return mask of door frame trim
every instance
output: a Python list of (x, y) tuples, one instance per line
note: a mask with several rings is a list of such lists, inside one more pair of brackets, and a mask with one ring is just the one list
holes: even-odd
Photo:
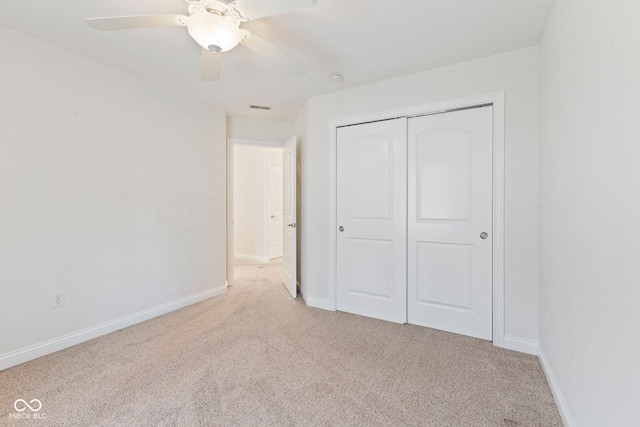
[(337, 302), (337, 237), (336, 232), (337, 220), (337, 128), (339, 127), (396, 118), (423, 115), (457, 109), (474, 107), (489, 104), (493, 105), (493, 229), (492, 264), (492, 298), (493, 302), (492, 313), (493, 322), (492, 327), (493, 344), (498, 347), (505, 347), (505, 335), (504, 320), (505, 316), (504, 283), (504, 137), (505, 94), (503, 90), (491, 93), (399, 109), (390, 110), (352, 117), (333, 120), (329, 122), (329, 178), (329, 204), (330, 216), (329, 221), (330, 255), (328, 269), (333, 281), (333, 297), (330, 301), (332, 310), (336, 310)]

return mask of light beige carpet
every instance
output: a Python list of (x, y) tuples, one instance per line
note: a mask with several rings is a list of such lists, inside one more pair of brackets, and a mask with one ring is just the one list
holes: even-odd
[[(309, 308), (299, 299), (292, 299), (279, 281), (280, 266), (277, 262), (264, 265), (238, 263), (236, 284), (224, 295), (4, 371), (0, 372), (0, 425), (15, 426), (437, 426), (562, 426), (561, 421), (537, 358), (495, 347), (489, 342), (410, 325), (400, 325), (343, 313)], [(15, 399), (40, 399), (46, 420), (9, 419)]]

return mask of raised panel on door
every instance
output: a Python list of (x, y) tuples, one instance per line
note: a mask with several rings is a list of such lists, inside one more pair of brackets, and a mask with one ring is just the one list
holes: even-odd
[(278, 258), (283, 256), (283, 165), (270, 162), (268, 164), (268, 230), (268, 240), (269, 244), (268, 251), (270, 259)]
[[(492, 107), (484, 107), (413, 118), (408, 121), (408, 292), (407, 322), (485, 339), (492, 339), (492, 160), (493, 154)], [(480, 234), (487, 233), (484, 240)]]
[[(471, 269), (472, 247), (467, 245), (425, 242), (417, 241), (416, 266), (417, 270), (416, 285), (417, 295), (415, 295), (418, 303), (438, 307), (452, 307), (462, 310), (471, 310), (472, 305), (472, 273)], [(441, 286), (444, 282), (447, 286)]]
[(393, 242), (388, 240), (350, 238), (348, 243), (349, 247), (349, 274), (350, 292), (356, 294), (390, 300), (393, 295), (392, 282), (393, 284), (393, 271), (392, 267), (393, 261)]
[(351, 141), (348, 151), (350, 156), (348, 160), (350, 180), (346, 189), (350, 203), (348, 213), (351, 218), (358, 219), (371, 219), (390, 220), (393, 210), (393, 152), (394, 139), (390, 137), (378, 136), (373, 135)]
[(337, 226), (337, 306), (339, 310), (401, 323), (406, 322), (406, 119), (391, 120), (339, 128), (337, 132)]
[(470, 220), (471, 194), (471, 135), (466, 129), (437, 129), (420, 134), (416, 143), (416, 164), (421, 165), (417, 170), (417, 186), (416, 195), (418, 200), (418, 221), (445, 220)]

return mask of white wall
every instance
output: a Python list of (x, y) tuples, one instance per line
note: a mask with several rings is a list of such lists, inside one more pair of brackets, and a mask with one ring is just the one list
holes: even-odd
[(241, 117), (227, 117), (227, 135), (229, 138), (245, 140), (261, 141), (261, 145), (268, 145), (268, 142), (276, 142), (280, 147), (285, 142), (289, 140), (294, 133), (294, 124), (290, 122), (285, 122), (263, 119), (256, 119)]
[(266, 233), (264, 221), (265, 187), (264, 148), (251, 146), (234, 145), (234, 256), (238, 258), (262, 261), (266, 261), (265, 244)]
[(300, 228), (301, 236), (301, 280), (302, 292), (309, 304), (333, 309), (335, 298), (334, 278), (328, 276), (326, 261), (330, 255), (329, 234), (336, 231), (329, 229), (329, 124), (331, 120), (488, 93), (502, 90), (506, 90), (505, 163), (505, 252), (505, 299), (505, 327), (506, 335), (535, 345), (537, 339), (538, 247), (537, 240), (538, 224), (538, 47), (533, 47), (385, 81), (308, 99), (307, 129), (308, 137), (301, 147), (302, 195)]
[[(34, 345), (159, 306), (168, 309), (170, 303), (225, 289), (225, 114), (200, 103), (191, 102), (147, 82), (11, 30), (0, 28), (0, 195), (0, 367), (30, 357), (10, 358)], [(52, 291), (66, 291), (66, 307), (55, 309), (49, 308)]]
[[(640, 300), (640, 118), (640, 3), (636, 0), (623, 0), (612, 3), (595, 0), (556, 0), (541, 43), (540, 267), (540, 346), (542, 359), (548, 370), (567, 425), (585, 426), (631, 426), (640, 423), (640, 313), (637, 307)], [(546, 325), (547, 310), (549, 314), (549, 331)]]
[(239, 145), (234, 145), (234, 254), (236, 258), (263, 262), (269, 260), (268, 245), (268, 199), (269, 195), (267, 183), (268, 175), (268, 162), (273, 161), (282, 164), (282, 148), (276, 148)]

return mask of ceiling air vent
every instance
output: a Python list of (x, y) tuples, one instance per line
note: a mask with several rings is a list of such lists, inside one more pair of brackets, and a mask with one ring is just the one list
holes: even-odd
[(268, 106), (250, 105), (248, 106), (252, 109), (263, 110), (271, 110), (272, 107)]

